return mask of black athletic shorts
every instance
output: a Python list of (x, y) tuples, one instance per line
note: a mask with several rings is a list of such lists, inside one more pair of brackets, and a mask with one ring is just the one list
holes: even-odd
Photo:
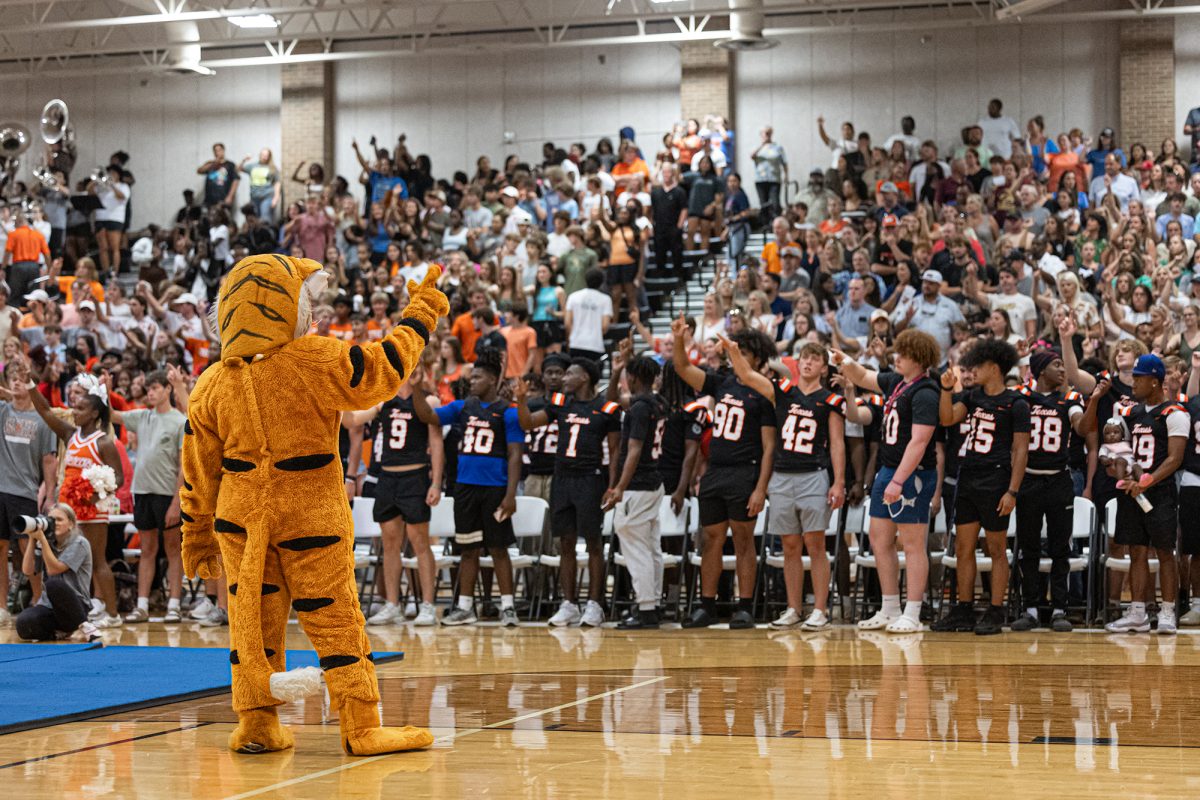
[[(162, 532), (168, 529), (166, 522), (166, 515), (169, 507), (174, 498), (168, 495), (146, 494), (135, 494), (134, 499), (134, 526), (140, 532)], [(174, 527), (178, 527), (180, 522), (176, 522)]]
[(454, 509), (456, 533), (455, 544), (456, 553), (484, 547), (489, 549), (508, 547), (516, 544), (511, 518), (499, 523), (494, 516), (507, 491), (505, 486), (482, 486), (458, 483), (455, 487), (454, 500)]
[(637, 277), (639, 266), (636, 262), (622, 265), (611, 265), (606, 268), (606, 279), (610, 288), (617, 285), (628, 284), (632, 284)]
[(1180, 536), (1179, 550), (1180, 554), (1191, 556), (1200, 555), (1200, 487), (1192, 486), (1186, 486), (1179, 489), (1178, 500)]
[(363, 478), (360, 491), (360, 496), (366, 498), (375, 498), (378, 485), (378, 481), (377, 477), (368, 475)]
[(555, 474), (551, 484), (551, 533), (555, 536), (577, 536), (589, 541), (602, 538), (604, 514), (602, 508), (603, 496), (608, 484), (603, 475), (583, 474), (560, 471)]
[(0, 540), (8, 541), (13, 538), (22, 538), (28, 534), (15, 532), (14, 527), (18, 516), (35, 516), (39, 513), (36, 500), (0, 492)]
[(1008, 532), (1010, 515), (1000, 515), (997, 509), (1002, 498), (1009, 486), (1012, 471), (1007, 466), (990, 470), (963, 470), (959, 472), (954, 507), (954, 519), (955, 525), (978, 523), (985, 532)]
[(385, 522), (400, 517), (406, 524), (416, 524), (429, 523), (431, 516), (431, 508), (425, 503), (430, 485), (430, 472), (424, 468), (402, 472), (382, 472), (375, 487), (375, 501), (373, 509), (373, 518), (375, 522)]
[(699, 502), (699, 521), (701, 526), (714, 525), (729, 521), (745, 521), (756, 519), (747, 512), (749, 500), (756, 487), (759, 475), (759, 465), (714, 467), (710, 466), (700, 481)]
[(1114, 538), (1116, 544), (1131, 546), (1148, 546), (1159, 550), (1175, 552), (1178, 519), (1177, 514), (1178, 505), (1174, 481), (1170, 479), (1147, 489), (1143, 494), (1153, 507), (1150, 512), (1144, 512), (1138, 502), (1122, 491), (1117, 496), (1116, 528)]
[(541, 320), (532, 322), (537, 338), (537, 347), (544, 348), (564, 342), (566, 338), (564, 324), (558, 320)]

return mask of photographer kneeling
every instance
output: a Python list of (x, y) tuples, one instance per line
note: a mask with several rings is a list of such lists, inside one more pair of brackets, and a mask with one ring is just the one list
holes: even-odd
[(40, 569), (43, 581), (43, 592), (35, 603), (16, 617), (16, 629), (19, 637), (26, 640), (55, 640), (60, 632), (72, 634), (86, 621), (90, 606), (90, 590), (92, 574), (91, 548), (78, 529), (75, 513), (67, 504), (58, 503), (46, 515), (55, 528), (47, 533), (41, 525), (32, 524), (37, 518), (24, 518), (26, 530), (32, 545), (25, 550), (22, 567), (24, 574), (32, 576)]

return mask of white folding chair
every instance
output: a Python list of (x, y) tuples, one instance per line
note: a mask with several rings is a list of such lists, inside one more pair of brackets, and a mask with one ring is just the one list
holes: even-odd
[(368, 612), (375, 596), (374, 588), (375, 582), (374, 570), (381, 562), (382, 533), (379, 525), (373, 519), (374, 498), (354, 497), (351, 506), (354, 535), (353, 552), (356, 572), (363, 571), (359, 591), (360, 602)]
[[(1069, 573), (1080, 573), (1088, 570), (1091, 559), (1090, 540), (1093, 534), (1096, 521), (1095, 514), (1095, 507), (1092, 501), (1082, 497), (1075, 497), (1073, 503), (1073, 520), (1070, 538), (1077, 541), (1082, 540), (1084, 544), (1079, 555), (1073, 555), (1068, 558)], [(1052, 559), (1045, 557), (1039, 558), (1038, 569), (1040, 574), (1049, 575), (1052, 569)], [(1087, 600), (1086, 616), (1090, 621), (1092, 610), (1092, 595), (1089, 578), (1089, 585), (1086, 592)], [(1043, 522), (1042, 540), (1045, 541), (1047, 531)]]

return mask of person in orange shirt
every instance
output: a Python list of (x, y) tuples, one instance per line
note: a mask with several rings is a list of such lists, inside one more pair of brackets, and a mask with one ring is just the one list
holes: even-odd
[(651, 180), (650, 170), (645, 161), (641, 158), (636, 144), (630, 140), (623, 140), (619, 149), (619, 161), (613, 165), (610, 174), (616, 184), (616, 190), (618, 194), (627, 187), (630, 178), (636, 175), (643, 175), (643, 184), (649, 184)]
[(672, 144), (678, 151), (677, 163), (683, 171), (689, 171), (693, 156), (704, 147), (704, 140), (699, 136), (700, 126), (699, 120), (689, 119), (686, 123), (686, 129), (680, 133), (684, 134), (673, 140)]
[(476, 309), (488, 307), (489, 303), (488, 295), (485, 289), (478, 287), (471, 290), (468, 296), (469, 304), (468, 310), (455, 318), (451, 326), (450, 333), (461, 343), (463, 356), (468, 363), (474, 363), (476, 359), (475, 344), (480, 335), (476, 329), (472, 313)]
[(371, 341), (379, 341), (394, 326), (388, 315), (388, 308), (390, 304), (390, 299), (387, 293), (380, 291), (376, 291), (371, 295), (370, 302), (371, 313), (366, 322), (367, 339)]
[(528, 310), (519, 304), (507, 313), (511, 323), (501, 328), (501, 332), (507, 343), (507, 366), (505, 377), (510, 378), (520, 377), (527, 372), (536, 371), (541, 361), (541, 351), (537, 346), (536, 332), (528, 323)]
[(367, 326), (367, 319), (365, 315), (357, 313), (351, 315), (350, 321), (352, 332), (351, 344), (360, 345), (366, 344), (371, 340)]
[(328, 336), (344, 341), (353, 342), (355, 338), (351, 319), (352, 303), (347, 295), (338, 295), (333, 301), (334, 317), (328, 328)]
[(33, 281), (40, 276), (42, 268), (38, 257), (44, 257), (46, 263), (50, 264), (51, 256), (48, 244), (42, 234), (30, 226), (28, 217), (23, 213), (19, 213), (16, 218), (16, 227), (8, 234), (5, 246), (4, 261), (8, 282), (12, 296), (22, 297), (33, 288)]
[(766, 243), (761, 254), (761, 258), (766, 267), (767, 272), (778, 274), (782, 270), (781, 255), (783, 248), (795, 245), (789, 220), (785, 217), (779, 216), (772, 221), (772, 228), (774, 239)]
[(49, 271), (49, 279), (57, 283), (61, 295), (65, 298), (63, 302), (73, 305), (76, 301), (74, 287), (81, 282), (86, 283), (91, 291), (91, 299), (99, 303), (104, 302), (105, 298), (104, 286), (99, 282), (97, 270), (95, 263), (90, 257), (82, 257), (76, 263), (74, 275), (61, 276), (59, 273), (62, 265), (62, 259), (54, 259)]

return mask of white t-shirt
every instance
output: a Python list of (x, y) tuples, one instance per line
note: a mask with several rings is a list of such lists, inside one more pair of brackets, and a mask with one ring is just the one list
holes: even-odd
[(916, 161), (919, 155), (921, 140), (915, 136), (901, 133), (890, 136), (884, 143), (884, 151), (890, 155), (893, 144), (898, 141), (903, 143), (906, 155), (906, 159), (910, 162)]
[[(123, 223), (125, 220), (127, 203), (130, 193), (130, 187), (122, 181), (109, 186), (102, 185), (97, 191), (97, 195), (103, 207), (97, 209), (94, 213), (94, 220), (104, 222), (118, 222)], [(115, 193), (114, 188), (122, 194), (125, 199), (118, 199)]]
[(212, 243), (212, 255), (214, 259), (222, 263), (227, 263), (230, 255), (229, 234), (229, 228), (225, 225), (215, 225), (210, 228), (209, 233), (210, 242)]
[(979, 119), (977, 123), (983, 132), (982, 144), (993, 152), (1007, 159), (1011, 157), (1013, 146), (1013, 140), (1022, 138), (1022, 134), (1020, 128), (1012, 118), (1005, 116), (994, 118), (986, 116)]
[(611, 318), (613, 314), (612, 298), (598, 290), (587, 288), (573, 293), (567, 298), (565, 310), (572, 314), (572, 328), (569, 341), (569, 348), (596, 352), (604, 352), (603, 316)]
[(1010, 295), (995, 293), (987, 295), (989, 303), (989, 311), (1003, 310), (1008, 313), (1012, 330), (1023, 338), (1026, 334), (1026, 320), (1036, 320), (1037, 314), (1035, 303), (1030, 297), (1018, 292)]
[(546, 250), (549, 256), (560, 257), (564, 255), (572, 249), (572, 245), (568, 237), (564, 234), (560, 234), (552, 231), (548, 236)]
[(847, 155), (857, 150), (857, 144), (854, 140), (841, 139), (843, 140), (831, 139), (828, 145), (832, 153), (831, 167), (836, 169), (838, 165), (838, 160), (840, 156)]
[(643, 191), (635, 194), (624, 190), (617, 198), (617, 205), (624, 208), (630, 199), (636, 199), (644, 209), (649, 209), (651, 202), (651, 197), (649, 193)]
[(411, 280), (421, 284), (429, 270), (429, 264), (425, 262), (421, 262), (420, 264), (412, 266), (403, 266), (399, 268), (398, 272), (403, 276), (406, 283)]

